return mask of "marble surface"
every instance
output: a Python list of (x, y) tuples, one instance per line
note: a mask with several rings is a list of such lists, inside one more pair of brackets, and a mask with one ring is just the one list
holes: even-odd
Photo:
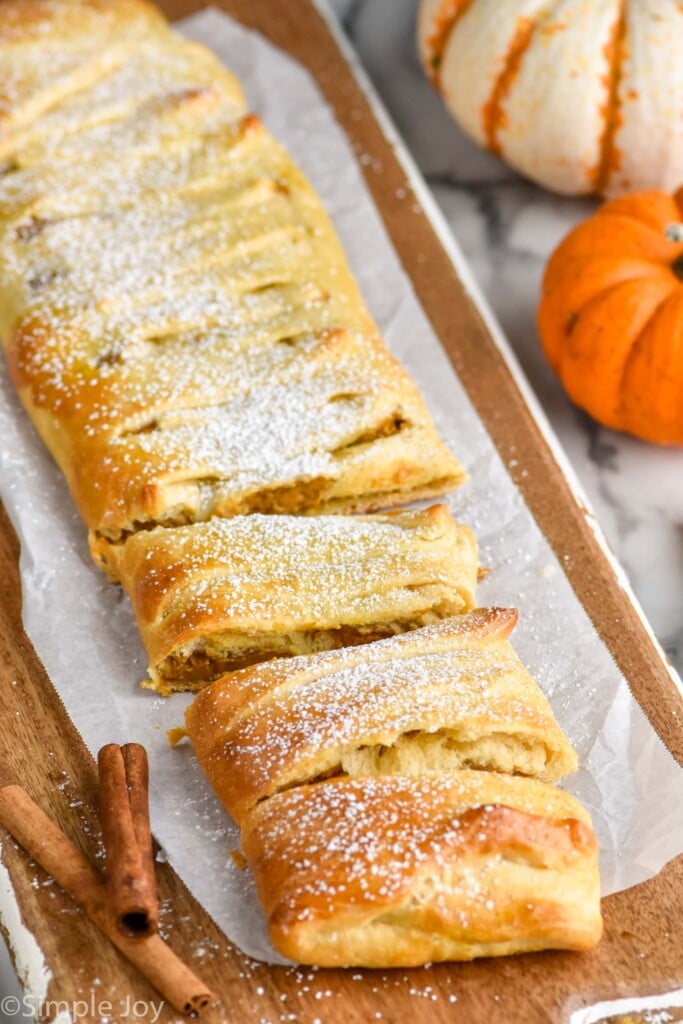
[[(534, 320), (542, 270), (549, 253), (568, 229), (591, 210), (591, 203), (554, 197), (526, 182), (468, 140), (452, 122), (420, 69), (414, 42), (415, 0), (330, 0), (398, 129), (428, 182), (544, 408), (577, 473), (609, 541), (673, 664), (683, 673), (683, 451), (655, 448), (599, 427), (569, 403), (540, 351)], [(3, 1014), (1, 997), (20, 994), (8, 960), (0, 948), (0, 1024), (19, 1019), (18, 1013)]]

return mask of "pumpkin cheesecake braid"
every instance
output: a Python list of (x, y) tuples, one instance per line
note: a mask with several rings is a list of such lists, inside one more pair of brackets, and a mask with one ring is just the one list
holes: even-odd
[(473, 608), (477, 574), (477, 544), (469, 528), (456, 524), (444, 505), (425, 510), (350, 517), (340, 515), (304, 517), (253, 514), (175, 528), (139, 532), (111, 550), (117, 559), (112, 567), (129, 593), (148, 656), (151, 686), (161, 692), (197, 689), (231, 669), (272, 658), (327, 650), (362, 643), (415, 628)]
[(139, 0), (7, 0), (0, 9), (0, 82), (9, 83), (0, 95), (0, 332), (12, 378), (27, 411), (64, 473), (90, 533), (94, 557), (106, 561), (108, 549), (136, 531), (247, 513), (300, 513), (366, 511), (444, 492), (464, 480), (464, 471), (442, 443), (412, 379), (388, 352), (363, 303), (334, 230), (311, 186), (255, 116), (247, 113), (240, 87), (209, 51), (174, 34), (155, 10)]
[(601, 935), (597, 845), (588, 814), (573, 797), (549, 785), (576, 768), (576, 757), (535, 680), (526, 671), (507, 639), (517, 619), (514, 609), (482, 609), (363, 647), (262, 664), (223, 677), (202, 691), (185, 713), (185, 732), (215, 792), (242, 830), (242, 848), (254, 876), (275, 948), (294, 960), (326, 966), (393, 967), (551, 948), (588, 950)]

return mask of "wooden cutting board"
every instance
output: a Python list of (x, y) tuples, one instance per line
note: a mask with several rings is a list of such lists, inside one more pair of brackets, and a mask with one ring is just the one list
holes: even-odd
[[(363, 165), (365, 178), (397, 251), (436, 332), (536, 520), (565, 567), (570, 582), (655, 729), (674, 756), (683, 764), (683, 704), (660, 653), (625, 593), (478, 310), (469, 299), (425, 211), (416, 213), (410, 183), (327, 25), (310, 0), (219, 0), (217, 5), (272, 40), (309, 68), (357, 150), (374, 158)], [(683, 989), (683, 857), (676, 859), (654, 880), (604, 900), (606, 935), (598, 949), (589, 955), (546, 953), (513, 958), (386, 972), (295, 969), (263, 966), (247, 959), (228, 942), (166, 864), (160, 867), (164, 930), (173, 946), (220, 996), (221, 1005), (206, 1016), (208, 1021), (313, 1024), (422, 1021), (503, 1024), (578, 1023), (577, 1011), (604, 1000), (669, 993), (672, 1007)], [(97, 849), (94, 764), (22, 629), (17, 540), (0, 508), (0, 759), (41, 805), (91, 857)], [(182, 1020), (166, 1006), (157, 1014), (159, 997), (25, 855), (2, 835), (2, 854), (26, 928), (35, 936), (52, 974), (42, 1018), (49, 1021), (66, 1008), (82, 1022)], [(201, 0), (166, 0), (161, 5), (171, 19), (185, 16), (203, 7)], [(621, 1022), (654, 1019), (635, 1012), (608, 1019)], [(683, 1011), (674, 1009), (666, 1020), (683, 1020)], [(21, 945), (16, 925), (8, 939)], [(607, 1019), (597, 1008), (590, 1021)]]

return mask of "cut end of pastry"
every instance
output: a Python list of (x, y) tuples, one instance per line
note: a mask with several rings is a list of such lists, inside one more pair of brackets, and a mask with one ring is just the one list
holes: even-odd
[[(373, 380), (331, 388), (328, 383), (319, 397), (305, 382), (310, 368), (304, 362), (300, 370), (304, 382), (275, 394), (264, 384), (224, 405), (173, 411), (94, 445), (92, 455), (85, 454), (71, 478), (77, 502), (91, 529), (91, 550), (98, 565), (116, 579), (116, 549), (139, 532), (203, 523), (212, 519), (255, 514), (290, 515), (365, 514), (443, 495), (468, 479), (465, 471), (439, 439), (425, 412), (414, 407), (420, 400), (406, 376), (387, 357), (379, 362), (386, 373), (393, 368), (402, 384), (411, 413), (403, 416), (396, 381)], [(334, 440), (316, 437), (316, 424), (339, 418), (341, 425), (350, 414), (343, 408), (362, 409), (378, 402), (377, 414), (365, 413), (356, 429), (352, 425)], [(221, 470), (219, 453), (227, 435), (233, 447), (245, 447), (241, 458), (250, 468), (245, 472)], [(209, 449), (217, 461), (214, 470), (193, 463), (191, 451)], [(94, 488), (105, 464), (113, 469), (106, 476), (107, 488)], [(354, 336), (350, 352), (363, 348)], [(175, 452), (182, 439), (188, 454)], [(289, 423), (295, 408), (298, 422)], [(357, 352), (358, 361), (371, 357)], [(284, 423), (271, 428), (280, 416)]]
[(370, 622), (361, 626), (342, 626), (327, 630), (294, 631), (277, 635), (255, 632), (242, 635), (233, 632), (219, 633), (209, 639), (202, 639), (192, 644), (189, 650), (179, 649), (150, 670), (156, 687), (169, 692), (196, 692), (227, 674), (248, 667), (280, 658), (310, 655), (369, 644), (385, 638), (414, 631), (424, 626), (466, 611), (465, 601), (455, 600), (437, 605), (421, 615), (386, 621)]
[(130, 597), (150, 660), (150, 686), (161, 693), (197, 690), (230, 671), (274, 659), (317, 653), (364, 644), (403, 633), (467, 612), (475, 605), (477, 542), (470, 528), (456, 524), (445, 505), (425, 509), (355, 517), (337, 515), (301, 517), (252, 514), (182, 527), (139, 532), (107, 555)]
[(267, 914), (271, 938), (279, 952), (299, 962), (328, 966), (405, 967), (443, 960), (466, 960), (546, 949), (585, 950), (595, 947), (602, 933), (596, 840), (586, 813), (571, 796), (535, 781), (488, 773), (456, 772), (428, 779), (397, 778), (334, 780), (288, 791), (258, 806), (247, 821), (243, 836), (243, 848)]
[[(419, 501), (442, 497), (467, 482), (470, 476), (462, 469), (449, 476), (440, 478), (429, 485), (410, 490), (398, 489), (325, 500), (302, 496), (316, 490), (321, 493), (326, 482), (321, 480), (316, 488), (309, 480), (304, 491), (302, 483), (299, 488), (267, 492), (248, 502), (241, 502), (227, 509), (207, 510), (202, 516), (197, 509), (185, 510), (174, 508), (166, 515), (133, 521), (124, 528), (105, 531), (91, 529), (88, 534), (89, 549), (94, 562), (113, 582), (121, 582), (119, 563), (127, 539), (139, 533), (161, 528), (170, 529), (206, 522), (215, 517), (226, 518), (248, 514), (289, 515), (360, 515), (402, 510), (403, 506)], [(490, 571), (481, 567), (478, 572), (478, 579), (484, 579)]]
[(555, 782), (576, 769), (577, 759), (569, 744), (558, 742), (557, 730), (543, 737), (516, 732), (511, 721), (511, 731), (496, 730), (482, 736), (473, 735), (464, 730), (444, 728), (433, 732), (412, 732), (401, 734), (390, 745), (380, 744), (349, 748), (341, 752), (340, 760), (341, 774), (353, 777), (390, 775), (424, 775), (437, 772), (467, 769), (485, 770), (532, 777), (545, 782)]
[(418, 776), (467, 769), (509, 773), (553, 783), (576, 768), (576, 754), (554, 718), (549, 703), (506, 639), (518, 618), (515, 609), (480, 609), (427, 627), (357, 648), (270, 662), (230, 674), (207, 687), (185, 711), (186, 729), (199, 759), (218, 796), (239, 824), (258, 802), (288, 789), (334, 777)]

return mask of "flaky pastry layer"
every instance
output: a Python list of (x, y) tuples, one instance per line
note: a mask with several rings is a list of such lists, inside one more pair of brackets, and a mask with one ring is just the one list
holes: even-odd
[(185, 712), (186, 729), (198, 758), (219, 799), (239, 824), (256, 803), (282, 790), (333, 775), (366, 776), (421, 774), (465, 768), (487, 769), (532, 776), (551, 783), (576, 768), (576, 757), (540, 688), (521, 663), (507, 639), (517, 619), (517, 612), (509, 609), (483, 609), (365, 646), (292, 659), (271, 661), (228, 675), (205, 688)]
[(412, 629), (473, 608), (477, 573), (477, 544), (471, 529), (456, 524), (445, 505), (436, 505), (426, 510), (351, 517), (338, 515), (309, 517), (249, 515), (174, 528), (139, 532), (112, 550), (111, 569), (129, 593), (150, 662), (149, 671), (153, 686), (162, 693), (178, 689), (198, 689), (227, 670), (274, 657), (316, 652), (373, 640)]

